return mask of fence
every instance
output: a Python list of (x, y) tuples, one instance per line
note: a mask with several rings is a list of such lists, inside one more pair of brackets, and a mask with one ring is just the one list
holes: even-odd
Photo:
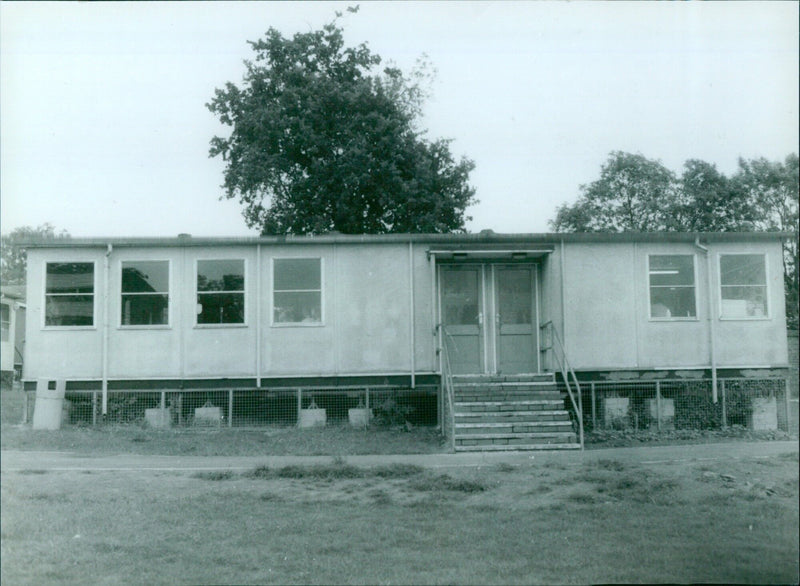
[(618, 429), (679, 430), (684, 429), (711, 430), (740, 425), (755, 430), (777, 430), (790, 431), (790, 406), (786, 378), (749, 379), (745, 378), (726, 378), (718, 380), (716, 403), (713, 396), (712, 380), (595, 381), (581, 383), (584, 419), (584, 427), (588, 430)]
[[(334, 424), (349, 421), (351, 409), (369, 409), (374, 422), (380, 424), (402, 424), (407, 421), (414, 425), (437, 425), (437, 386), (420, 386), (414, 389), (402, 387), (379, 386), (375, 387), (307, 387), (260, 389), (129, 391), (108, 391), (107, 396), (107, 415), (102, 417), (102, 392), (97, 390), (67, 390), (64, 414), (65, 423), (89, 425), (99, 425), (103, 423), (132, 424), (157, 421), (159, 427), (219, 426), (238, 427), (273, 425), (297, 425), (306, 410), (317, 408), (325, 412), (327, 422)], [(22, 422), (31, 422), (35, 393), (29, 391), (22, 416)], [(150, 418), (151, 414), (161, 419)]]

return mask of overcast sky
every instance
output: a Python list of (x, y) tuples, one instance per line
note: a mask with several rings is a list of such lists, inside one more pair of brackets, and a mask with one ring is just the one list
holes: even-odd
[[(424, 124), (431, 138), (453, 138), (452, 151), (477, 162), (471, 179), (481, 203), (471, 208), (471, 231), (543, 232), (559, 204), (576, 200), (580, 185), (594, 180), (611, 150), (639, 152), (678, 172), (686, 158), (701, 158), (728, 174), (735, 171), (738, 157), (779, 160), (798, 148), (798, 2), (673, 3), (518, 2), (362, 3), (360, 11), (342, 20), (348, 44), (366, 42), (374, 52), (408, 70), (423, 52), (438, 70)], [(257, 40), (272, 26), (286, 34), (317, 29), (348, 3), (88, 3), (4, 3), (0, 4), (0, 183), (2, 230), (48, 222), (77, 236), (174, 235), (249, 235), (237, 201), (220, 200), (223, 162), (207, 158), (210, 137), (228, 132), (205, 107), (216, 87), (243, 79), (243, 60), (252, 56), (247, 40)]]

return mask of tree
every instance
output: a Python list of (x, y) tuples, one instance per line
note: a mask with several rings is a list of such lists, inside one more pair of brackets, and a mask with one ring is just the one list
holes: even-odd
[(733, 181), (717, 170), (715, 165), (700, 160), (692, 159), (684, 162), (684, 169), (678, 185), (678, 195), (675, 209), (668, 211), (673, 218), (672, 229), (691, 232), (704, 232), (741, 230), (753, 230), (759, 214), (753, 207), (748, 193), (743, 189), (738, 181)]
[(755, 218), (754, 227), (759, 230), (792, 232), (793, 237), (784, 240), (783, 246), (784, 278), (785, 284), (787, 321), (791, 327), (798, 328), (798, 291), (800, 284), (798, 277), (798, 200), (800, 192), (800, 170), (797, 154), (789, 154), (783, 162), (772, 162), (762, 158), (750, 160), (739, 159), (739, 169), (733, 180), (746, 196), (752, 207)]
[(474, 202), (474, 188), (467, 182), (474, 163), (468, 159), (454, 160), (447, 140), (427, 141), (418, 127), (422, 101), (426, 94), (422, 84), (430, 69), (423, 65), (409, 76), (391, 66), (378, 71), (382, 59), (364, 45), (345, 47), (342, 29), (333, 21), (319, 30), (284, 38), (280, 32), (270, 27), (264, 39), (250, 43), (256, 55), (253, 61), (245, 61), (246, 71), (242, 87), (227, 83), (206, 106), (231, 130), (230, 136), (211, 139), (210, 157), (221, 156), (225, 163), (224, 186), (226, 199), (239, 198), (247, 225), (259, 229), (262, 234), (314, 234), (336, 231), (344, 233), (439, 232), (463, 231), (466, 207)]
[(691, 232), (775, 230), (793, 233), (793, 237), (784, 241), (784, 272), (787, 322), (796, 328), (798, 318), (798, 203), (799, 187), (798, 155), (792, 153), (782, 162), (771, 162), (763, 158), (739, 161), (739, 169), (733, 177), (726, 177), (712, 164), (696, 159), (686, 160), (680, 179), (658, 163), (630, 153), (612, 152), (601, 170), (600, 178), (587, 186), (581, 186), (581, 194), (574, 204), (562, 204), (550, 224), (552, 230), (565, 232), (618, 231), (678, 231)]
[(54, 226), (49, 223), (45, 223), (35, 228), (27, 226), (17, 228), (7, 235), (2, 235), (2, 257), (0, 263), (1, 272), (0, 279), (4, 285), (24, 285), (26, 281), (26, 254), (20, 243), (33, 240), (48, 239), (61, 239), (70, 237), (67, 231), (63, 230), (57, 233)]
[(629, 231), (657, 231), (670, 229), (673, 220), (668, 211), (676, 203), (675, 176), (658, 161), (650, 160), (641, 155), (616, 151), (611, 153), (608, 160), (601, 169), (600, 178), (588, 185), (581, 185), (581, 194), (576, 203), (572, 205), (564, 204), (558, 208), (555, 219), (550, 221), (550, 227), (556, 231), (608, 232)]

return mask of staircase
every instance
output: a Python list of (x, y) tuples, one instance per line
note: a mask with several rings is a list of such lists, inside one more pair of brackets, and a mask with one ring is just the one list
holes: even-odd
[(454, 445), (455, 451), (551, 450), (560, 449), (580, 449), (580, 445), (565, 405), (564, 398), (556, 386), (554, 374), (525, 375), (456, 375), (452, 377), (454, 404), (455, 437)]

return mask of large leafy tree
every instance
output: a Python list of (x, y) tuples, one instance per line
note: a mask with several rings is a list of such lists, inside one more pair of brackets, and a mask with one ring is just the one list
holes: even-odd
[(422, 102), (426, 94), (423, 83), (430, 70), (425, 65), (408, 76), (394, 66), (380, 69), (381, 59), (364, 44), (346, 48), (342, 31), (335, 20), (319, 30), (286, 37), (271, 27), (263, 39), (251, 43), (256, 59), (245, 62), (246, 73), (241, 87), (228, 82), (207, 106), (232, 131), (228, 137), (213, 137), (209, 156), (221, 156), (225, 162), (224, 180), (225, 198), (239, 198), (247, 225), (259, 229), (262, 234), (314, 234), (336, 231), (344, 233), (445, 232), (464, 230), (465, 208), (476, 200), (468, 179), (474, 164), (468, 158), (454, 159), (447, 140), (428, 141), (418, 128)]
[(6, 235), (2, 235), (1, 242), (2, 257), (0, 261), (0, 279), (4, 285), (24, 285), (26, 281), (26, 273), (27, 259), (25, 251), (20, 243), (34, 240), (68, 238), (69, 234), (64, 230), (57, 232), (53, 225), (46, 223), (37, 227), (23, 226), (15, 229)]
[(581, 194), (576, 204), (559, 206), (555, 219), (549, 223), (555, 231), (602, 231), (606, 232), (627, 231), (657, 231), (669, 229), (672, 221), (667, 209), (676, 201), (675, 176), (658, 161), (650, 160), (641, 155), (616, 151), (611, 153), (607, 161), (602, 167), (599, 179), (587, 185), (581, 185)]
[(681, 176), (677, 177), (657, 161), (649, 160), (639, 154), (612, 152), (603, 166), (598, 180), (581, 188), (581, 194), (575, 203), (560, 206), (549, 226), (556, 231), (575, 232), (610, 231), (669, 231), (706, 232), (715, 231), (778, 230), (794, 233), (784, 243), (784, 270), (787, 318), (790, 325), (796, 327), (798, 319), (798, 176), (798, 156), (792, 153), (782, 162), (772, 162), (762, 158), (750, 160), (740, 159), (738, 171), (730, 178), (719, 172), (713, 164), (694, 159), (686, 160)]
[(754, 217), (754, 228), (759, 230), (792, 232), (793, 236), (784, 240), (783, 248), (784, 276), (786, 297), (787, 321), (794, 328), (798, 328), (798, 291), (800, 284), (798, 277), (798, 200), (800, 196), (800, 170), (797, 154), (790, 154), (782, 161), (769, 161), (763, 158), (750, 160), (740, 159), (738, 172), (733, 178), (738, 190), (744, 195), (751, 204)]

